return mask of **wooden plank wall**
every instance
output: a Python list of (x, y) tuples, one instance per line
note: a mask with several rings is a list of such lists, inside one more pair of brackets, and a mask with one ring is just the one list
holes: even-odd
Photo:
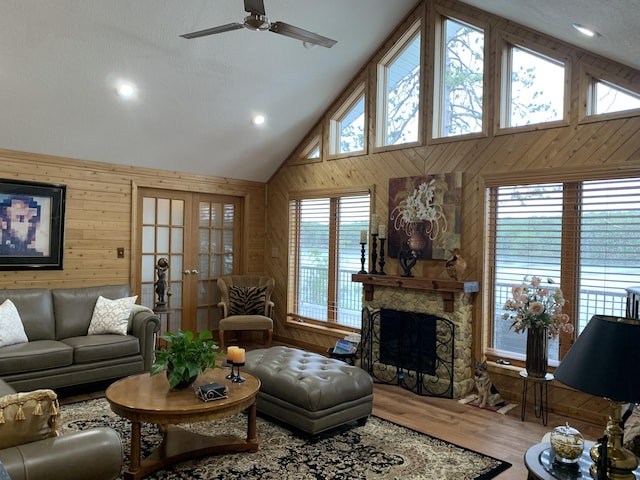
[[(579, 124), (578, 110), (585, 97), (579, 90), (583, 83), (579, 74), (586, 65), (617, 73), (620, 78), (638, 85), (640, 80), (639, 72), (611, 62), (501, 19), (449, 0), (422, 3), (407, 21), (408, 26), (416, 16), (422, 16), (431, 31), (434, 10), (438, 9), (462, 19), (473, 18), (485, 23), (488, 32), (487, 51), (489, 58), (488, 89), (485, 93), (489, 114), (487, 134), (479, 138), (433, 142), (409, 148), (375, 150), (370, 134), (368, 154), (331, 160), (324, 153), (321, 161), (304, 163), (297, 157), (306, 145), (304, 141), (268, 183), (267, 251), (281, 252), (276, 256), (267, 256), (267, 271), (275, 277), (276, 337), (321, 351), (332, 345), (337, 335), (316, 328), (287, 324), (286, 319), (288, 194), (292, 192), (371, 186), (374, 193), (374, 212), (386, 219), (388, 214), (388, 180), (392, 178), (434, 173), (463, 172), (462, 244), (461, 250), (468, 263), (464, 280), (484, 281), (483, 259), (484, 225), (484, 185), (487, 178), (495, 176), (539, 176), (563, 174), (563, 178), (589, 170), (602, 173), (640, 171), (640, 117), (631, 117)], [(540, 46), (567, 58), (570, 70), (570, 122), (565, 126), (527, 131), (495, 132), (497, 105), (498, 92), (497, 65), (499, 61), (500, 41), (504, 33), (515, 36), (527, 45)], [(582, 410), (585, 417), (602, 421), (607, 402), (575, 394), (554, 381), (549, 391), (552, 409), (570, 415)], [(331, 112), (346, 96), (363, 74), (371, 80), (367, 94), (370, 100), (374, 95), (375, 64), (387, 46), (393, 44), (395, 36), (387, 41), (380, 52), (376, 54), (309, 134), (309, 139), (327, 128)], [(519, 402), (522, 386), (516, 370), (500, 368), (494, 363), (491, 368), (494, 380), (506, 398)], [(475, 305), (474, 355), (482, 359), (485, 317), (483, 296), (478, 294)], [(443, 261), (420, 260), (414, 270), (414, 275), (434, 278), (447, 278)], [(384, 270), (391, 275), (401, 272), (395, 260), (389, 258)], [(428, 76), (433, 70), (433, 57), (427, 48), (427, 83), (431, 86)], [(376, 125), (370, 113), (368, 126)]]
[[(252, 234), (243, 236), (244, 272), (254, 274), (264, 273), (265, 183), (244, 181), (125, 166), (4, 150), (0, 150), (0, 178), (61, 184), (67, 185), (64, 260), (64, 270), (22, 271), (0, 271), (0, 288), (61, 287), (72, 287), (111, 284), (134, 284), (130, 281), (136, 259), (131, 252), (134, 194), (136, 187), (144, 187), (239, 196), (244, 198), (244, 229)], [(125, 259), (117, 259), (117, 247), (125, 248)]]

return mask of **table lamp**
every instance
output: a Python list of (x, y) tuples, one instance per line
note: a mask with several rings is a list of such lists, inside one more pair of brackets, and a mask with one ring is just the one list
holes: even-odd
[(591, 476), (596, 479), (623, 479), (636, 480), (633, 472), (638, 466), (637, 458), (632, 452), (622, 446), (623, 431), (621, 415), (623, 404), (640, 402), (640, 321), (627, 318), (599, 315), (594, 315), (568, 352), (554, 373), (556, 380), (580, 391), (605, 398), (610, 401), (610, 416), (602, 444), (596, 443), (589, 453), (594, 462), (590, 469)]

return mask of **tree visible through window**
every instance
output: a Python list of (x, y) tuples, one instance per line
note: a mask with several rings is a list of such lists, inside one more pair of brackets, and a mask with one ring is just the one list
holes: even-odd
[(444, 19), (442, 31), (443, 35), (440, 41), (441, 63), (440, 88), (436, 92), (439, 122), (434, 122), (434, 137), (444, 137), (482, 132), (484, 53), (484, 32), (479, 29), (455, 20)]

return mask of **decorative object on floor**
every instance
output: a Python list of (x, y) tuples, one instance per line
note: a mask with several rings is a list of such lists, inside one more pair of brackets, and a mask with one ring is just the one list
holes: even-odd
[(474, 382), (478, 393), (479, 401), (479, 407), (484, 408), (487, 406), (491, 407), (504, 402), (497, 389), (492, 382), (487, 369), (487, 361), (481, 362), (475, 359), (474, 372)]
[(527, 330), (526, 370), (530, 378), (544, 378), (547, 372), (548, 362), (548, 338), (556, 338), (561, 331), (571, 333), (574, 329), (568, 315), (562, 313), (562, 308), (565, 302), (562, 291), (550, 277), (544, 284), (539, 276), (525, 276), (522, 285), (512, 287), (512, 299), (507, 300), (503, 307), (505, 311), (503, 318), (512, 322), (511, 327), (517, 334)]
[(460, 248), (455, 248), (450, 250), (451, 256), (446, 262), (445, 266), (448, 274), (451, 279), (458, 281), (462, 279), (462, 276), (467, 267), (467, 263), (460, 253)]
[(403, 270), (402, 277), (413, 277), (413, 274), (411, 272), (417, 261), (417, 253), (412, 250), (401, 250), (398, 254), (398, 258), (400, 266)]
[(460, 248), (460, 227), (462, 188), (462, 174), (458, 173), (434, 174), (413, 177), (393, 178), (389, 180), (389, 214), (388, 257), (395, 258), (404, 249), (414, 250), (419, 258), (446, 260), (450, 249)]
[(365, 254), (365, 247), (367, 243), (367, 238), (368, 234), (366, 230), (362, 230), (360, 235), (361, 255), (361, 270), (357, 273), (360, 274), (366, 274), (367, 272), (365, 269), (365, 263), (366, 259)]
[(154, 310), (156, 312), (163, 312), (167, 310), (167, 307), (165, 297), (168, 287), (167, 278), (167, 272), (169, 268), (168, 260), (165, 258), (160, 258), (157, 263), (155, 270), (156, 270), (157, 278), (155, 291), (157, 295), (157, 301)]
[(156, 357), (150, 371), (152, 376), (166, 370), (170, 388), (186, 388), (194, 382), (198, 374), (209, 368), (216, 368), (216, 351), (218, 347), (212, 339), (213, 335), (209, 330), (202, 330), (197, 336), (192, 332), (180, 330), (176, 333), (168, 332), (160, 337), (166, 342), (166, 346), (155, 351)]
[(550, 434), (550, 446), (558, 462), (571, 464), (576, 463), (581, 458), (584, 448), (584, 438), (580, 432), (566, 423), (567, 425), (555, 427)]
[[(347, 478), (351, 480), (364, 480), (370, 478), (452, 478), (468, 480), (489, 480), (510, 467), (509, 463), (461, 447), (375, 417), (370, 418), (365, 426), (344, 425), (312, 439), (296, 434), (259, 416), (257, 422), (257, 438), (264, 439), (257, 452), (248, 455), (240, 453), (212, 456), (177, 464), (146, 476), (145, 480), (211, 479), (216, 478), (256, 480), (270, 478), (305, 480), (321, 478)], [(107, 425), (117, 430), (123, 438), (125, 464), (129, 463), (130, 423), (112, 412), (104, 398), (61, 406), (61, 429), (65, 432), (88, 429), (97, 426)], [(246, 420), (240, 414), (213, 422), (202, 422), (184, 427), (206, 434), (218, 434), (223, 431), (231, 435), (246, 436)], [(143, 449), (145, 456), (156, 447), (163, 436), (154, 425), (145, 423), (142, 426)]]
[(622, 417), (621, 412), (624, 404), (640, 402), (640, 378), (631, 366), (640, 365), (640, 321), (631, 319), (600, 315), (594, 315), (561, 362), (555, 373), (555, 379), (582, 392), (610, 399), (610, 414), (605, 436), (591, 448), (590, 455), (594, 462), (590, 470), (593, 477), (598, 478), (635, 479), (633, 472), (638, 466), (637, 456), (622, 446), (623, 431), (621, 427)]
[(63, 270), (63, 265), (66, 185), (61, 185), (6, 179), (0, 179), (0, 222), (2, 226), (0, 237), (0, 270), (21, 270), (49, 269)]
[[(514, 403), (508, 403), (503, 401), (493, 406), (486, 406), (482, 409), (487, 410), (504, 415), (516, 407), (518, 405)], [(475, 407), (480, 408), (479, 403), (479, 396), (476, 394), (472, 394), (459, 400), (458, 399), (458, 403), (464, 404)]]

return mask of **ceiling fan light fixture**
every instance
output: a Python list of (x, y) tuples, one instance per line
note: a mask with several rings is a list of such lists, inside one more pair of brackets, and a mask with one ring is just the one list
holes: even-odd
[(589, 38), (600, 37), (601, 35), (596, 31), (590, 28), (578, 23), (574, 23), (573, 25), (574, 29), (575, 29), (583, 35), (589, 37)]
[(252, 14), (245, 17), (244, 22), (244, 27), (253, 30), (260, 31), (264, 31), (268, 30), (272, 26), (266, 16), (257, 14)]

